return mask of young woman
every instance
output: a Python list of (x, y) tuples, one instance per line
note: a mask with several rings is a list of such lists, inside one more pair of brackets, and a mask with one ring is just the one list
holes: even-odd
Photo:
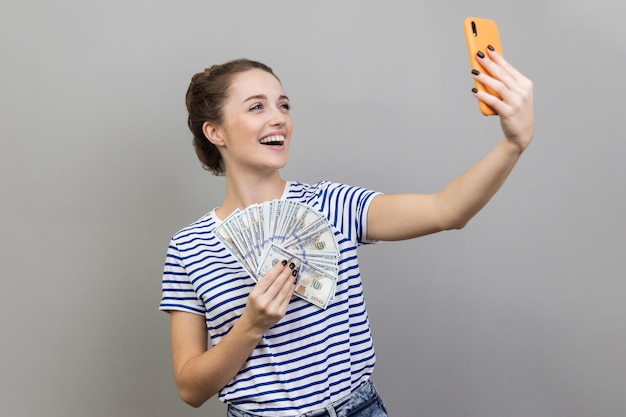
[[(408, 239), (444, 230), (461, 228), (494, 196), (533, 137), (533, 84), (496, 53), (490, 49), (478, 55), (485, 72), (472, 71), (472, 76), (498, 93), (502, 99), (473, 89), (474, 96), (498, 112), (504, 137), (484, 158), (437, 193), (388, 195), (357, 187), (324, 181), (312, 185), (283, 180), (279, 172), (286, 164), (292, 129), (288, 98), (272, 69), (256, 61), (237, 60), (214, 66), (193, 77), (187, 93), (188, 125), (194, 136), (195, 150), (204, 167), (216, 175), (225, 175), (226, 193), (221, 205), (174, 235), (169, 245), (163, 279), (163, 294), (160, 309), (171, 313), (171, 341), (175, 379), (181, 399), (197, 408), (216, 393), (228, 405), (229, 416), (387, 416), (385, 408), (369, 379), (376, 361), (363, 295), (356, 248), (367, 242)], [(260, 278), (251, 277), (213, 232), (234, 210), (277, 199), (293, 200), (306, 204), (328, 219), (339, 247), (339, 269), (334, 298), (325, 309), (293, 296), (298, 272), (284, 259)]]

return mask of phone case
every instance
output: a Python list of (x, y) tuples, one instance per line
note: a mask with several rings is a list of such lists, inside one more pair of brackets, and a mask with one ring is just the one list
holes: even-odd
[[(486, 54), (487, 45), (490, 45), (502, 56), (502, 51), (498, 28), (494, 20), (476, 17), (467, 17), (464, 21), (464, 30), (471, 67), (480, 71), (484, 71), (480, 64), (476, 55), (479, 50)], [(495, 115), (497, 114), (491, 107), (480, 101), (478, 103), (481, 113), (485, 115)], [(488, 87), (476, 81), (475, 82), (475, 88), (499, 97), (497, 93)]]

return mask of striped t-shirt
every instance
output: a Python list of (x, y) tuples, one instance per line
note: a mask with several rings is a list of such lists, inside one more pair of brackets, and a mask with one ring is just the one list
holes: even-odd
[[(357, 256), (357, 246), (365, 242), (368, 205), (377, 193), (371, 190), (325, 181), (312, 185), (288, 181), (282, 198), (296, 200), (320, 211), (331, 223), (340, 251), (338, 280), (334, 298), (325, 310), (294, 296), (285, 315), (279, 322), (267, 331), (239, 372), (219, 393), (219, 399), (247, 412), (264, 416), (294, 416), (318, 409), (349, 394), (370, 377), (374, 367), (375, 356), (364, 298)], [(244, 310), (248, 296), (255, 282), (214, 235), (213, 231), (221, 222), (213, 210), (172, 237), (167, 253), (163, 276), (160, 310), (178, 310), (204, 315), (211, 342), (214, 346), (227, 334)]]

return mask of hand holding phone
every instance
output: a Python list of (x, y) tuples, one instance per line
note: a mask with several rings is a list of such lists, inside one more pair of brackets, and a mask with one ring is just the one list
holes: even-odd
[[(471, 67), (479, 71), (484, 71), (477, 57), (478, 51), (485, 53), (488, 46), (493, 47), (498, 54), (502, 55), (502, 51), (498, 28), (495, 21), (489, 19), (474, 17), (468, 17), (464, 19), (464, 29)], [(486, 115), (496, 115), (497, 113), (490, 107), (479, 100), (479, 108), (482, 114)], [(489, 93), (495, 96), (500, 97), (497, 93), (488, 87), (475, 80), (475, 88)]]

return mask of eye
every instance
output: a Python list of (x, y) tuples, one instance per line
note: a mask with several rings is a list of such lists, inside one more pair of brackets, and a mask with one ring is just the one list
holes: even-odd
[(255, 111), (264, 109), (263, 108), (263, 107), (261, 103), (258, 103), (254, 105), (250, 108), (250, 111)]
[(290, 110), (291, 108), (290, 104), (288, 103), (284, 103), (279, 106), (279, 107), (286, 110)]

